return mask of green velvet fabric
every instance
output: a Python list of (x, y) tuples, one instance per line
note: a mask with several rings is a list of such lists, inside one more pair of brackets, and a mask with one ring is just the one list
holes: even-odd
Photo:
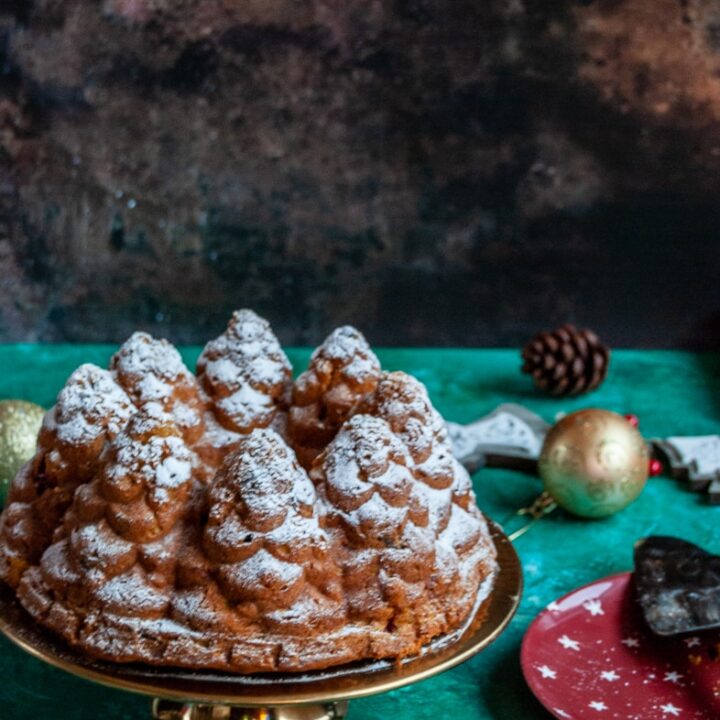
[[(515, 543), (524, 567), (526, 587), (520, 610), (502, 637), (483, 653), (450, 672), (391, 693), (351, 703), (351, 720), (458, 718), (518, 720), (550, 717), (527, 690), (519, 668), (520, 641), (529, 623), (548, 602), (578, 586), (604, 576), (631, 568), (633, 543), (642, 536), (654, 533), (674, 534), (720, 552), (720, 507), (709, 506), (701, 495), (690, 493), (678, 482), (664, 476), (652, 479), (641, 497), (626, 510), (604, 521), (583, 521), (556, 511)], [(486, 414), (503, 401), (521, 402), (551, 422), (558, 412), (593, 406), (639, 415), (645, 436), (717, 433), (720, 429), (720, 356), (669, 352), (615, 351), (609, 377), (598, 391), (575, 400), (548, 399), (533, 391), (529, 380), (520, 374), (518, 352), (501, 350), (391, 350), (379, 351), (384, 368), (410, 371), (426, 384), (436, 407), (451, 421), (466, 422)], [(57, 720), (140, 720), (149, 717), (149, 699), (100, 687), (45, 666), (0, 638), (0, 717), (17, 720), (51, 717)], [(0, 346), (0, 398), (24, 398), (49, 407), (70, 372), (83, 361), (105, 365), (114, 349), (107, 346), (22, 346)], [(473, 478), (480, 507), (499, 522), (534, 499), (541, 489), (537, 478), (513, 472), (484, 469)], [(295, 348), (288, 352), (295, 368), (304, 368), (309, 351)], [(187, 348), (182, 354), (192, 364), (199, 349)]]

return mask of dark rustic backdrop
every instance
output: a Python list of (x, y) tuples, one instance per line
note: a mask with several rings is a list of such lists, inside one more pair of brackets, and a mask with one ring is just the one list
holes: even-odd
[(247, 305), (268, 316), (285, 343), (315, 343), (336, 323), (356, 322), (376, 344), (514, 345), (540, 327), (567, 320), (594, 326), (612, 345), (713, 347), (720, 345), (720, 5), (714, 0), (445, 0), (4, 0), (0, 13), (0, 340), (119, 340), (139, 326), (183, 342), (201, 341), (220, 330), (231, 308)]

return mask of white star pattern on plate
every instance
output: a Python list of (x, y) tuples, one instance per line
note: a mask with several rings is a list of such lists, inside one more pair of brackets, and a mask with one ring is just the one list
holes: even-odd
[[(695, 696), (703, 697), (714, 688), (716, 668), (708, 664), (706, 658), (714, 656), (713, 650), (720, 637), (693, 634), (672, 638), (658, 638), (648, 630), (639, 611), (628, 613), (628, 598), (634, 595), (632, 574), (624, 573), (596, 581), (556, 600), (559, 612), (541, 612), (525, 634), (522, 650), (523, 673), (530, 687), (541, 702), (559, 720), (689, 720), (720, 720), (720, 713), (709, 708), (700, 710)], [(703, 660), (700, 670), (712, 675), (707, 677), (692, 667)]]
[(566, 649), (571, 649), (577, 651), (579, 650), (579, 644), (577, 641), (573, 640), (566, 635), (564, 635), (558, 638), (558, 642)]
[(683, 676), (675, 671), (665, 673), (664, 680), (665, 681), (677, 684)]
[(547, 605), (546, 609), (549, 611), (559, 611), (560, 607), (556, 601), (552, 601)]
[(604, 615), (604, 611), (602, 607), (601, 601), (598, 599), (591, 599), (584, 603), (583, 602), (583, 607), (593, 616)]

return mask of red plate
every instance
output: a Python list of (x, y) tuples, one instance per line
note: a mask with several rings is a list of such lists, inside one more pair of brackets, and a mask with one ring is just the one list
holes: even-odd
[(649, 632), (635, 600), (630, 572), (606, 578), (574, 591), (548, 606), (531, 625), (523, 640), (521, 659), (524, 676), (534, 694), (555, 717), (565, 720), (673, 720), (717, 720), (720, 716), (720, 631), (670, 638), (661, 638)]

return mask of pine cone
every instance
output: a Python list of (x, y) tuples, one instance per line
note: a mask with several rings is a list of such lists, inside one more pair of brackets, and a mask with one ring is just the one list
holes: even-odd
[(593, 390), (599, 386), (606, 377), (609, 363), (609, 350), (592, 331), (576, 329), (573, 325), (566, 324), (555, 330), (542, 332), (536, 335), (524, 348), (522, 354), (523, 361), (522, 372), (532, 375), (536, 387), (553, 395), (576, 395)]

